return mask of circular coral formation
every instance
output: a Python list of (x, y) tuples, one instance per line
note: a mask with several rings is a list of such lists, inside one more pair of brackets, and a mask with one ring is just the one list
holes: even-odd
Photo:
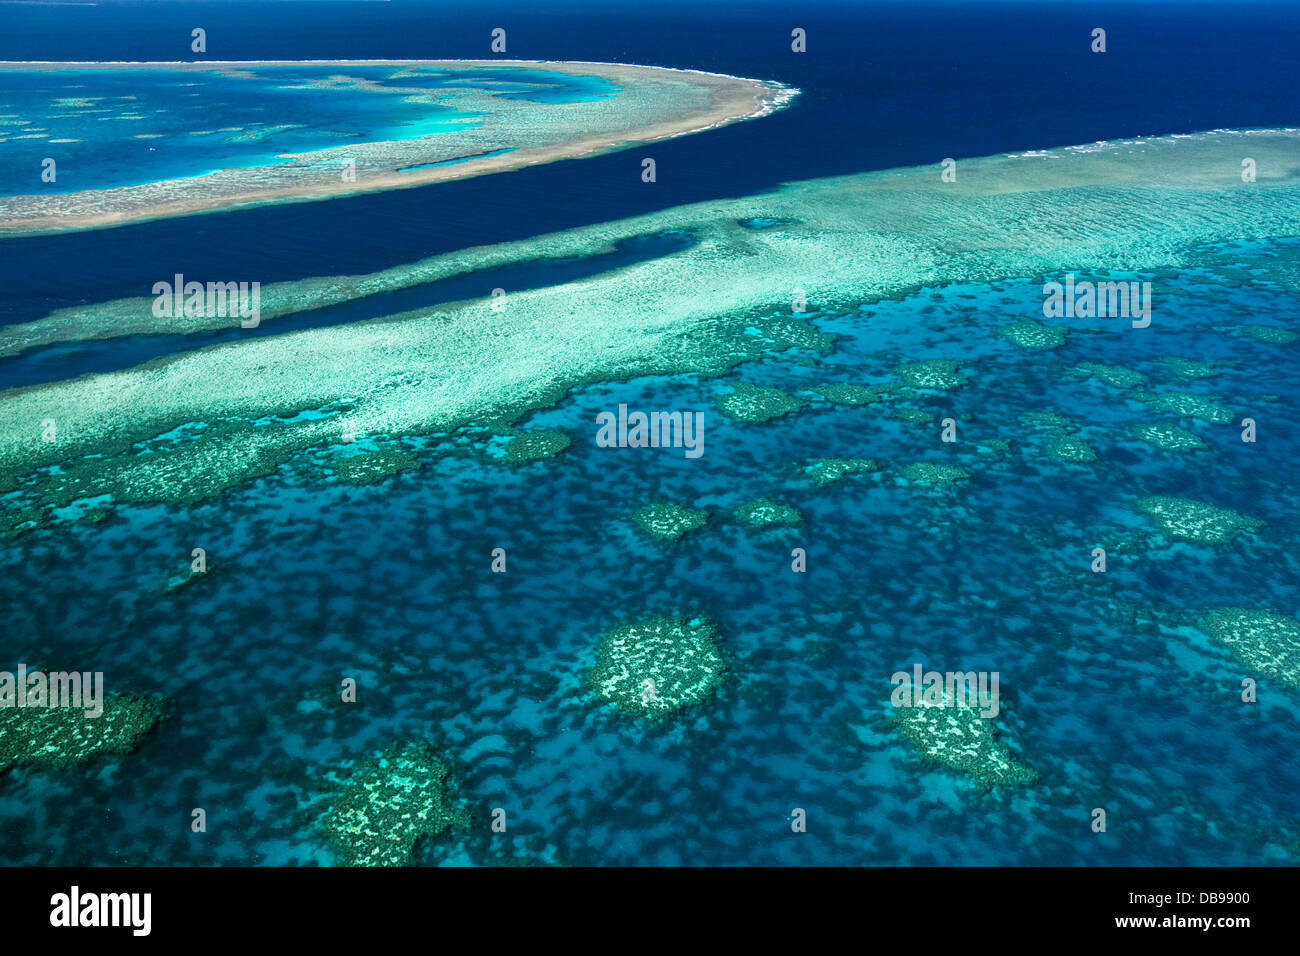
[(777, 388), (736, 382), (731, 393), (719, 397), (717, 401), (722, 412), (737, 421), (749, 423), (760, 423), (796, 411), (802, 407), (802, 402)]
[(425, 743), (400, 744), (359, 765), (341, 784), (336, 798), (319, 819), (340, 864), (348, 866), (410, 866), (415, 843), (420, 837), (437, 835), (451, 827), (468, 827), (466, 814), (447, 807), (445, 779), (448, 771)]
[(907, 386), (918, 389), (949, 390), (969, 384), (969, 380), (958, 372), (959, 363), (953, 360), (939, 359), (932, 359), (905, 364), (895, 371)]
[(951, 694), (945, 689), (943, 702), (920, 703), (896, 708), (893, 723), (903, 737), (919, 750), (926, 759), (968, 774), (984, 787), (1029, 784), (1037, 779), (1037, 771), (1015, 759), (1006, 745), (999, 740), (991, 719), (981, 717), (978, 708), (964, 704), (958, 705)]
[(863, 405), (879, 402), (886, 395), (899, 390), (901, 386), (895, 383), (870, 386), (848, 383), (838, 383), (816, 387), (812, 390), (828, 401), (838, 404)]
[(1057, 326), (1050, 326), (1031, 319), (1022, 317), (1012, 324), (999, 327), (998, 331), (1015, 345), (1023, 349), (1034, 351), (1042, 351), (1055, 349), (1064, 345), (1066, 341), (1066, 328)]
[(1146, 385), (1147, 377), (1142, 373), (1135, 370), (1120, 366), (1114, 366), (1088, 362), (1079, 364), (1077, 368), (1090, 374), (1108, 386), (1120, 389), (1127, 389)]
[(1192, 418), (1212, 423), (1222, 424), (1232, 421), (1233, 413), (1225, 407), (1204, 396), (1191, 393), (1166, 392), (1168, 393), (1142, 393), (1132, 397), (1149, 404), (1157, 413)]
[(1161, 359), (1169, 375), (1174, 378), (1182, 380), (1192, 380), (1216, 376), (1221, 373), (1207, 362), (1201, 360), (1175, 356), (1168, 356)]
[(902, 475), (908, 482), (916, 484), (942, 486), (951, 486), (970, 477), (969, 472), (959, 467), (940, 463), (918, 462), (909, 465), (903, 470)]
[(569, 447), (572, 438), (559, 428), (517, 433), (507, 443), (505, 453), (505, 461), (512, 463), (520, 463), (555, 457)]
[(660, 541), (672, 541), (691, 531), (697, 530), (705, 525), (708, 519), (708, 510), (672, 503), (654, 503), (641, 508), (632, 515), (633, 522), (648, 535)]
[(742, 523), (751, 527), (761, 527), (798, 524), (803, 520), (800, 512), (792, 506), (769, 499), (761, 498), (745, 502), (736, 508), (735, 517)]
[(337, 480), (355, 484), (373, 483), (403, 472), (420, 468), (420, 463), (412, 453), (394, 445), (382, 445), (375, 449), (333, 458), (328, 465)]
[(97, 717), (87, 717), (83, 707), (0, 707), (0, 773), (13, 766), (26, 765), (65, 768), (74, 766), (101, 754), (123, 754), (134, 750), (142, 737), (152, 729), (164, 714), (164, 698), (120, 694), (106, 696), (102, 703), (102, 713)]
[(877, 466), (873, 459), (865, 459), (818, 458), (808, 462), (802, 470), (818, 487), (835, 482), (848, 475), (875, 471)]
[(1243, 534), (1253, 533), (1263, 526), (1263, 522), (1230, 509), (1190, 499), (1170, 496), (1149, 496), (1138, 500), (1138, 507), (1152, 518), (1164, 533), (1170, 537), (1204, 543), (1224, 543)]
[(1180, 452), (1200, 449), (1206, 447), (1205, 443), (1195, 434), (1173, 423), (1158, 423), (1154, 424), (1141, 424), (1134, 426), (1133, 433), (1138, 438), (1164, 450)]
[(1221, 608), (1210, 611), (1198, 626), (1213, 638), (1227, 646), (1242, 662), (1268, 676), (1300, 690), (1300, 622), (1290, 617), (1270, 611), (1235, 608)]
[(1273, 344), (1290, 344), (1296, 341), (1300, 336), (1289, 330), (1274, 326), (1255, 326), (1242, 326), (1242, 332), (1258, 341)]
[(1097, 460), (1096, 452), (1080, 437), (1073, 433), (1077, 426), (1067, 418), (1053, 411), (1028, 412), (1022, 418), (1033, 427), (1042, 430), (1046, 433), (1046, 441), (1043, 447), (1043, 453), (1048, 457), (1058, 461), (1074, 463), (1087, 463)]
[(617, 706), (621, 711), (640, 716), (661, 716), (697, 704), (711, 695), (723, 680), (726, 671), (725, 662), (716, 642), (716, 628), (706, 619), (677, 619), (661, 617), (617, 627), (603, 637), (597, 655), (597, 662), (589, 674), (589, 683), (601, 697)]
[(1095, 461), (1097, 456), (1094, 450), (1080, 437), (1063, 430), (1052, 435), (1045, 448), (1045, 453), (1050, 457), (1059, 461), (1078, 463), (1085, 463)]
[(935, 413), (922, 409), (902, 407), (892, 410), (891, 418), (911, 424), (929, 424), (935, 421)]

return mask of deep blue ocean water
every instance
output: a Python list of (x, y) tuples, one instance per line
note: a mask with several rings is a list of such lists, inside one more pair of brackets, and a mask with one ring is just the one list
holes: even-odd
[[(729, 377), (798, 391), (829, 382), (883, 381), (902, 362), (958, 355), (972, 363), (970, 386), (904, 403), (958, 421), (962, 440), (938, 452), (932, 428), (891, 418), (887, 407), (821, 403), (763, 425), (733, 423), (712, 411), (724, 380), (658, 376), (580, 389), (526, 424), (567, 430), (575, 444), (558, 458), (517, 467), (432, 452), (464, 435), (413, 440), (425, 467), (369, 487), (319, 482), (309, 458), (198, 506), (128, 506), (101, 525), (67, 525), (0, 546), (5, 661), (102, 661), (108, 681), (172, 696), (172, 714), (135, 754), (71, 772), (14, 771), (0, 781), (0, 860), (35, 863), (329, 863), (314, 821), (328, 771), (406, 736), (428, 738), (449, 758), (481, 824), (468, 836), (423, 845), (421, 863), (539, 861), (630, 864), (1242, 864), (1295, 861), (1300, 813), (1300, 697), (1266, 681), (1258, 706), (1239, 704), (1240, 666), (1179, 616), (1207, 606), (1247, 603), (1300, 613), (1295, 542), (1300, 435), (1272, 424), (1265, 442), (1242, 444), (1237, 426), (1185, 422), (1209, 447), (1183, 455), (1158, 452), (1128, 434), (1151, 410), (1073, 369), (1083, 360), (1135, 367), (1160, 387), (1200, 393), (1269, 424), (1296, 421), (1300, 371), (1287, 352), (1236, 333), (1243, 321), (1300, 329), (1294, 292), (1242, 271), (1298, 249), (1285, 243), (1205, 250), (1200, 267), (1164, 277), (1157, 335), (1077, 319), (1062, 350), (1025, 353), (995, 331), (1012, 317), (1041, 310), (1041, 279), (930, 289), (816, 322), (837, 338), (829, 355), (774, 355)], [(409, 5), (202, 5), (0, 9), (0, 59), (178, 59), (192, 25), (206, 26), (213, 58), (483, 57), (493, 25), (509, 28), (511, 56), (651, 62), (784, 80), (806, 91), (791, 111), (655, 146), (660, 182), (642, 185), (635, 151), (396, 193), (0, 243), (5, 322), (31, 319), (58, 305), (147, 293), (159, 270), (283, 279), (384, 269), (441, 251), (772, 187), (785, 180), (1141, 134), (1300, 123), (1290, 78), (1298, 27), (1285, 8), (1054, 6), (908, 8), (743, 6), (727, 9), (434, 11)], [(626, 619), (685, 610), (715, 619), (737, 676), (711, 705), (680, 721), (645, 726), (591, 706), (581, 689), (599, 634)], [(1041, 780), (1034, 787), (981, 793), (959, 774), (925, 765), (885, 726), (891, 673), (915, 663), (1001, 672), (1005, 728)], [(1151, 493), (1197, 496), (1266, 520), (1259, 536), (1229, 547), (1160, 543), (1115, 549), (1106, 576), (1089, 572), (1090, 548), (1151, 527), (1135, 503)], [(696, 462), (671, 451), (596, 448), (593, 417), (623, 401), (633, 408), (708, 408), (708, 453)], [(24, 356), (4, 364), (5, 385), (131, 364), (175, 345), (128, 339)], [(1045, 409), (1069, 416), (1101, 457), (1086, 465), (1055, 462), (1010, 423)], [(711, 525), (671, 548), (646, 540), (627, 516), (659, 497), (710, 507)], [(800, 528), (754, 532), (727, 517), (734, 505), (761, 494), (794, 503), (806, 517)], [(899, 481), (899, 470), (918, 459), (958, 464), (974, 475), (956, 494), (924, 493)], [(819, 456), (875, 457), (882, 470), (815, 490), (797, 470)], [(165, 589), (197, 541), (210, 544), (212, 576), (171, 593)], [(1219, 376), (1178, 383), (1162, 362), (1172, 353), (1215, 363)], [(575, 275), (662, 251), (654, 245), (571, 266)], [(1111, 39), (1104, 65), (1088, 55), (1086, 39), (1099, 16)], [(394, 303), (361, 302), (311, 322), (357, 319)], [(492, 837), (483, 821), (492, 806), (508, 809), (509, 835)], [(994, 460), (978, 441), (1019, 436), (1014, 454)], [(359, 704), (337, 704), (341, 677), (360, 680)], [(787, 53), (793, 25), (809, 30), (809, 54)], [(486, 573), (496, 546), (509, 549), (510, 573)], [(809, 551), (808, 574), (786, 572), (794, 546)], [(1090, 810), (1108, 808), (1109, 833), (1089, 832)], [(208, 809), (209, 833), (189, 832), (192, 807)], [(793, 808), (808, 810), (808, 833), (790, 832)]]

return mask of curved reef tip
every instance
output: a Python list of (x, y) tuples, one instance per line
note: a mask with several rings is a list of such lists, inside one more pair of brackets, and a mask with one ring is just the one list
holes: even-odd
[[(194, 63), (0, 63), (0, 73), (91, 72), (198, 76), (210, 84), (212, 95), (235, 102), (269, 92), (293, 95), (306, 110), (312, 97), (345, 92), (354, 98), (354, 121), (368, 130), (311, 131), (310, 123), (297, 130), (311, 145), (275, 149), (269, 159), (263, 141), (294, 127), (176, 130), (172, 104), (160, 98), (148, 122), (174, 121), (167, 130), (139, 129), (178, 155), (194, 156), (196, 166), (143, 182), (116, 182), (76, 191), (0, 196), (0, 237), (64, 232), (255, 205), (316, 200), (405, 188), (608, 152), (712, 129), (734, 122), (762, 117), (788, 104), (799, 91), (779, 83), (706, 72), (627, 64), (510, 60), (207, 61)], [(531, 99), (501, 87), (501, 76), (548, 95), (577, 80), (599, 86), (599, 95)], [(138, 137), (103, 142), (101, 152), (127, 151), (139, 145)], [(151, 77), (141, 77), (137, 98), (149, 98)], [(78, 113), (74, 109), (49, 121), (75, 124)], [(191, 126), (207, 122), (206, 113), (179, 119)], [(339, 132), (350, 134), (348, 144), (336, 147)], [(121, 136), (115, 126), (94, 132)], [(403, 113), (393, 113), (400, 95)], [(201, 140), (207, 152), (194, 152)]]

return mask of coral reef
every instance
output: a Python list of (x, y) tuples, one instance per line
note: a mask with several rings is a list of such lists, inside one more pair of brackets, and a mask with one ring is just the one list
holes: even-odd
[(995, 731), (992, 720), (981, 717), (978, 708), (965, 704), (957, 704), (951, 693), (945, 690), (943, 703), (917, 703), (896, 708), (893, 718), (894, 727), (928, 760), (968, 774), (984, 787), (1028, 784), (1038, 779), (1035, 769), (1017, 761)]
[(330, 460), (329, 466), (338, 481), (357, 484), (372, 483), (406, 471), (419, 469), (420, 463), (413, 454), (392, 444), (384, 444), (375, 449), (348, 455), (341, 455)]
[(1149, 515), (1167, 536), (1204, 543), (1224, 543), (1244, 534), (1253, 533), (1263, 526), (1264, 522), (1241, 514), (1233, 510), (1186, 498), (1167, 496), (1147, 496), (1137, 502), (1139, 509)]
[(699, 529), (708, 522), (708, 510), (667, 502), (645, 505), (632, 514), (632, 520), (646, 534), (659, 541), (672, 541), (691, 531)]
[(1015, 323), (999, 327), (998, 331), (1014, 344), (1023, 349), (1034, 351), (1052, 350), (1063, 346), (1066, 341), (1066, 328), (1047, 325), (1022, 316)]
[(1175, 424), (1174, 423), (1137, 424), (1133, 428), (1133, 434), (1140, 439), (1164, 450), (1173, 451), (1188, 451), (1206, 447), (1205, 443), (1195, 434)]
[(571, 443), (571, 437), (560, 429), (547, 429), (535, 431), (520, 432), (512, 436), (506, 446), (505, 461), (512, 463), (521, 463), (554, 457), (568, 448)]
[(424, 742), (399, 744), (359, 765), (343, 780), (334, 799), (319, 819), (341, 866), (403, 866), (412, 863), (412, 852), (418, 838), (437, 835), (450, 828), (469, 826), (465, 812), (448, 807), (445, 781), (448, 771)]
[(751, 423), (763, 422), (798, 410), (803, 405), (800, 400), (776, 388), (737, 381), (731, 393), (719, 397), (717, 401), (722, 412), (737, 421)]
[(101, 716), (90, 718), (82, 707), (0, 707), (0, 773), (13, 766), (26, 765), (65, 768), (76, 765), (101, 754), (123, 754), (134, 750), (142, 737), (150, 731), (164, 715), (165, 699), (156, 697), (127, 694), (105, 695)]
[(1300, 690), (1300, 622), (1291, 617), (1270, 611), (1235, 608), (1218, 608), (1210, 611), (1199, 623), (1199, 627), (1213, 638), (1226, 645), (1244, 664)]
[(908, 465), (901, 474), (909, 483), (950, 487), (962, 480), (969, 478), (969, 472), (957, 466), (939, 463), (919, 462)]
[(968, 384), (969, 380), (958, 372), (959, 363), (953, 360), (931, 359), (906, 364), (898, 368), (896, 372), (908, 387), (920, 389), (949, 390)]
[(716, 628), (705, 619), (677, 619), (662, 617), (625, 625), (607, 633), (600, 644), (596, 664), (589, 674), (589, 683), (601, 697), (615, 704), (622, 711), (641, 716), (658, 716), (674, 712), (698, 703), (711, 695), (722, 681), (726, 672), (725, 662), (716, 642)]
[(765, 498), (749, 500), (735, 508), (735, 517), (742, 523), (751, 527), (761, 527), (798, 524), (803, 520), (799, 511), (792, 506)]
[(1086, 372), (1105, 384), (1114, 388), (1125, 389), (1146, 385), (1147, 378), (1143, 373), (1124, 367), (1088, 362), (1078, 364), (1077, 369)]
[(819, 458), (811, 461), (804, 465), (802, 470), (818, 487), (835, 482), (848, 475), (875, 471), (877, 467), (873, 459)]

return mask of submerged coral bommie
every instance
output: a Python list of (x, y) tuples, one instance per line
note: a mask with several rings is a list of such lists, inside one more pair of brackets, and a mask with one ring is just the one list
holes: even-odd
[(572, 440), (568, 434), (558, 429), (520, 432), (511, 437), (506, 447), (505, 460), (512, 463), (522, 463), (554, 457), (568, 448)]
[(1265, 326), (1254, 325), (1242, 327), (1242, 332), (1254, 339), (1261, 342), (1284, 345), (1294, 343), (1300, 336), (1289, 330), (1274, 326)]
[(134, 750), (142, 737), (150, 731), (163, 716), (165, 703), (162, 698), (127, 694), (105, 696), (102, 715), (92, 718), (86, 716), (86, 711), (77, 707), (0, 707), (0, 772), (17, 765), (48, 766), (62, 768), (74, 766), (101, 754), (123, 754)]
[(1014, 344), (1023, 349), (1033, 351), (1043, 351), (1057, 349), (1066, 343), (1066, 329), (1058, 326), (1051, 326), (1026, 317), (1021, 317), (1015, 323), (1001, 327), (997, 330)]
[(1253, 533), (1263, 526), (1264, 522), (1229, 509), (1186, 498), (1167, 496), (1147, 496), (1138, 501), (1138, 508), (1149, 515), (1167, 536), (1204, 543), (1224, 543), (1241, 535)]
[(796, 411), (803, 406), (801, 401), (776, 388), (738, 382), (733, 385), (733, 392), (718, 397), (718, 404), (723, 413), (740, 422), (759, 423)]
[(817, 387), (812, 390), (828, 401), (838, 404), (859, 405), (871, 404), (881, 401), (883, 397), (902, 388), (896, 382), (870, 386), (848, 383), (836, 383)]
[(932, 485), (944, 487), (951, 487), (960, 481), (970, 477), (970, 473), (960, 467), (941, 463), (917, 462), (909, 465), (902, 470), (902, 476), (909, 483), (923, 485)]
[(818, 458), (809, 462), (801, 469), (816, 485), (821, 486), (835, 482), (848, 475), (873, 472), (877, 467), (873, 459)]
[(917, 703), (896, 708), (893, 721), (898, 731), (928, 759), (947, 767), (967, 773), (983, 786), (989, 787), (1032, 783), (1038, 778), (1033, 768), (1016, 760), (1007, 746), (998, 737), (991, 720), (981, 716), (978, 708), (967, 704), (957, 704), (952, 694), (945, 690), (943, 703)]
[(1270, 611), (1235, 608), (1220, 608), (1210, 611), (1198, 625), (1209, 635), (1227, 646), (1243, 663), (1300, 690), (1300, 622), (1293, 618)]
[(1163, 450), (1172, 451), (1189, 451), (1206, 447), (1204, 442), (1195, 434), (1173, 423), (1163, 423), (1147, 424), (1134, 425), (1133, 432), (1135, 436)]
[(1194, 418), (1211, 423), (1222, 424), (1231, 421), (1233, 416), (1231, 410), (1204, 396), (1192, 393), (1165, 392), (1167, 393), (1138, 393), (1131, 397), (1149, 404), (1157, 413)]
[(420, 837), (437, 835), (452, 827), (468, 827), (466, 813), (447, 806), (446, 779), (449, 769), (436, 759), (428, 745), (418, 742), (399, 745), (359, 765), (342, 783), (335, 799), (319, 820), (341, 865), (354, 866), (402, 866), (411, 864), (413, 848)]
[(672, 541), (691, 531), (697, 530), (705, 525), (708, 519), (708, 510), (668, 502), (650, 504), (634, 512), (631, 520), (646, 534), (659, 541)]
[(907, 364), (898, 368), (897, 373), (908, 387), (920, 389), (949, 390), (969, 384), (969, 380), (958, 371), (959, 363), (953, 360), (931, 359)]
[(340, 481), (356, 484), (374, 483), (406, 471), (417, 470), (420, 466), (418, 459), (408, 451), (392, 445), (384, 445), (376, 449), (353, 454), (337, 456), (329, 464), (336, 478)]
[(712, 694), (723, 680), (727, 668), (716, 641), (716, 629), (711, 622), (701, 619), (654, 618), (616, 628), (604, 636), (597, 653), (597, 662), (589, 674), (589, 682), (599, 695), (625, 712), (645, 716), (663, 715), (697, 704)]
[(1143, 386), (1147, 381), (1147, 376), (1135, 370), (1121, 366), (1108, 365), (1092, 362), (1078, 364), (1078, 369), (1089, 374), (1105, 384), (1114, 388), (1125, 389)]
[(734, 513), (737, 520), (750, 527), (765, 527), (777, 525), (791, 525), (800, 523), (803, 519), (799, 511), (792, 506), (766, 498), (759, 498), (743, 503), (737, 507)]

